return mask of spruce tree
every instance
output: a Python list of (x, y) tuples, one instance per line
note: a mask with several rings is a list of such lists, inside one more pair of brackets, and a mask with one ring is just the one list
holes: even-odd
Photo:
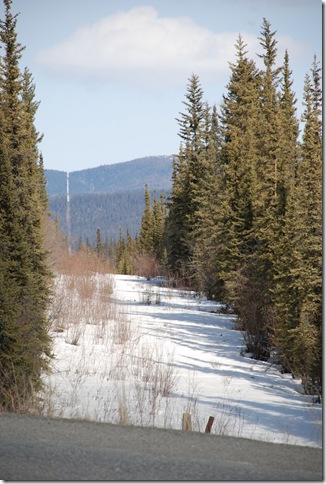
[(297, 325), (300, 296), (295, 287), (292, 271), (296, 263), (295, 262), (293, 241), (297, 219), (299, 204), (297, 191), (299, 180), (300, 149), (298, 140), (299, 132), (299, 122), (296, 116), (296, 99), (292, 87), (291, 72), (289, 66), (289, 58), (287, 50), (284, 57), (284, 63), (282, 71), (282, 79), (280, 101), (280, 111), (282, 128), (280, 132), (280, 144), (282, 148), (280, 155), (280, 169), (282, 174), (279, 185), (278, 232), (274, 244), (274, 250), (275, 256), (273, 264), (274, 278), (272, 292), (272, 297), (275, 308), (274, 344), (278, 349), (283, 368), (288, 371), (293, 371), (293, 366), (290, 362), (292, 350), (292, 343), (289, 337), (290, 331)]
[(116, 247), (116, 263), (118, 271), (118, 273), (123, 274), (125, 273), (125, 256), (126, 248), (122, 230), (121, 226), (119, 229), (119, 240)]
[(227, 285), (231, 287), (236, 280), (238, 270), (246, 263), (246, 259), (251, 253), (253, 249), (252, 231), (253, 215), (253, 199), (256, 186), (256, 177), (255, 166), (258, 151), (257, 140), (257, 132), (259, 120), (258, 100), (259, 84), (258, 71), (253, 61), (247, 57), (246, 47), (240, 35), (236, 44), (236, 52), (237, 60), (235, 64), (230, 64), (231, 72), (231, 77), (227, 86), (228, 92), (223, 98), (223, 103), (221, 109), (221, 120), (223, 141), (221, 157), (222, 183), (220, 199), (220, 219), (219, 223), (222, 229), (219, 244), (221, 252), (221, 261), (223, 276)]
[(304, 88), (304, 104), (305, 108), (303, 116), (304, 127), (302, 143), (302, 160), (298, 168), (299, 174), (296, 195), (297, 201), (292, 240), (295, 262), (292, 268), (293, 285), (299, 296), (298, 317), (296, 326), (288, 332), (292, 341), (291, 350), (291, 364), (294, 372), (301, 376), (307, 392), (316, 392), (321, 393), (322, 383), (322, 124), (321, 120), (322, 98), (320, 68), (315, 57), (310, 74), (306, 76)]
[(198, 291), (203, 292), (211, 297), (216, 294), (216, 283), (215, 279), (216, 271), (215, 249), (216, 245), (216, 241), (214, 238), (216, 225), (218, 220), (221, 183), (220, 154), (221, 143), (220, 130), (216, 105), (211, 108), (205, 103), (204, 149), (201, 152), (201, 158), (202, 174), (197, 183), (193, 187), (192, 195), (196, 204), (195, 217), (195, 222), (193, 226), (193, 244), (192, 265), (194, 269), (194, 274), (192, 280), (194, 288)]
[(100, 228), (97, 228), (96, 237), (96, 253), (99, 258), (102, 256), (104, 251), (103, 248), (102, 238)]
[(141, 250), (147, 253), (153, 253), (153, 219), (151, 207), (151, 199), (147, 183), (145, 186), (145, 194), (144, 196), (145, 200), (145, 204), (144, 211), (142, 216), (140, 234), (139, 238), (139, 242)]
[(281, 120), (280, 107), (280, 100), (278, 90), (280, 79), (281, 68), (276, 66), (277, 47), (276, 32), (272, 32), (270, 23), (264, 18), (261, 32), (260, 43), (263, 48), (263, 54), (259, 56), (263, 59), (264, 67), (260, 72), (259, 113), (258, 131), (256, 135), (258, 142), (258, 155), (254, 166), (255, 184), (252, 200), (252, 210), (253, 216), (252, 231), (254, 243), (254, 248), (250, 263), (247, 267), (248, 275), (246, 288), (252, 296), (252, 311), (248, 305), (247, 319), (257, 321), (255, 332), (257, 340), (253, 352), (257, 357), (266, 358), (269, 354), (275, 320), (275, 310), (272, 300), (272, 295), (274, 275), (275, 245), (279, 232), (279, 222), (278, 218), (280, 199), (279, 195), (282, 184), (280, 162), (282, 147), (280, 143)]
[(51, 351), (50, 339), (47, 329), (48, 324), (46, 313), (49, 301), (50, 274), (47, 265), (44, 247), (44, 227), (42, 222), (45, 214), (45, 191), (40, 173), (39, 156), (37, 145), (39, 138), (34, 126), (34, 118), (37, 106), (34, 100), (34, 92), (30, 77), (27, 71), (22, 76), (19, 65), (23, 48), (17, 41), (16, 27), (17, 17), (11, 14), (11, 0), (4, 0), (5, 10), (5, 19), (0, 21), (0, 38), (4, 51), (0, 65), (0, 102), (1, 106), (0, 141), (0, 231), (1, 235), (0, 256), (0, 409), (18, 412), (26, 409), (35, 392), (42, 388), (42, 371), (46, 369)]
[(164, 262), (164, 253), (165, 255), (164, 246), (164, 225), (166, 216), (165, 203), (165, 198), (163, 193), (159, 194), (161, 195), (158, 201), (156, 197), (156, 192), (154, 191), (153, 203), (151, 211), (152, 211), (153, 229), (153, 251), (156, 257), (160, 262)]
[(236, 63), (230, 64), (231, 76), (227, 88), (227, 94), (223, 96), (223, 100), (220, 117), (221, 121), (222, 143), (220, 168), (221, 172), (221, 180), (218, 215), (214, 237), (216, 248), (215, 254), (216, 280), (219, 286), (218, 295), (228, 304), (235, 304), (241, 327), (245, 331), (247, 346), (257, 357), (262, 357), (264, 335), (260, 327), (260, 294), (261, 286), (253, 277), (256, 267), (256, 236), (254, 232), (254, 206), (257, 195), (257, 171), (256, 167), (259, 156), (259, 148), (258, 137), (260, 118), (259, 98), (261, 78), (254, 62), (247, 57), (246, 46), (239, 35), (236, 44)]
[(188, 183), (188, 178), (186, 161), (183, 152), (182, 148), (180, 145), (179, 155), (174, 157), (172, 165), (172, 189), (168, 201), (168, 215), (166, 219), (165, 230), (167, 243), (168, 259), (169, 268), (175, 273), (179, 275), (185, 276), (186, 265), (189, 262), (190, 254), (187, 237), (189, 233), (189, 229), (186, 217), (187, 213), (188, 202), (189, 202), (187, 189)]
[(173, 184), (172, 190), (168, 205), (167, 236), (168, 243), (169, 261), (171, 269), (190, 280), (194, 274), (192, 259), (195, 243), (193, 236), (197, 222), (196, 213), (198, 209), (198, 202), (196, 196), (196, 190), (204, 174), (205, 126), (205, 108), (203, 100), (203, 93), (198, 75), (193, 74), (189, 80), (187, 87), (184, 104), (186, 108), (185, 113), (181, 113), (181, 118), (177, 120), (180, 127), (179, 134), (181, 141), (179, 155), (174, 159), (172, 180)]

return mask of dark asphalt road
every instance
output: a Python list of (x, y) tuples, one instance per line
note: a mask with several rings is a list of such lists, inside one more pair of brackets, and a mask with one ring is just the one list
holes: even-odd
[(44, 418), (2, 413), (0, 417), (0, 479), (7, 481), (26, 481), (95, 480), (115, 481), (126, 480), (203, 481), (234, 480), (307, 481), (322, 480), (322, 449), (265, 443), (244, 439), (181, 431), (121, 426), (73, 420)]

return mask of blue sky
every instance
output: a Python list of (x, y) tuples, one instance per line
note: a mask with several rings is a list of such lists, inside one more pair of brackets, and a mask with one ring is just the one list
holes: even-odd
[[(28, 66), (34, 77), (37, 100), (41, 101), (36, 120), (38, 130), (45, 134), (41, 146), (46, 168), (73, 171), (108, 164), (122, 162), (149, 155), (168, 155), (179, 152), (178, 124), (175, 120), (182, 108), (188, 80), (192, 73), (199, 75), (206, 100), (219, 106), (230, 75), (228, 62), (233, 61), (234, 45), (239, 32), (247, 44), (250, 55), (259, 64), (257, 53), (261, 53), (259, 39), (263, 17), (267, 18), (276, 34), (279, 54), (278, 63), (282, 64), (285, 49), (288, 48), (298, 102), (298, 111), (301, 112), (302, 91), (305, 73), (309, 72), (314, 54), (322, 61), (322, 4), (321, 0), (103, 0), (12, 0), (12, 13), (19, 13), (17, 24), (18, 40), (27, 47), (23, 54), (22, 66)], [(3, 19), (3, 5), (0, 12)]]

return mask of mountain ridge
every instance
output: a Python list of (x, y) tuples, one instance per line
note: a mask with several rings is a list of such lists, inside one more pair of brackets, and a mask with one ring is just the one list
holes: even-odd
[(70, 193), (110, 193), (128, 190), (144, 190), (145, 184), (147, 184), (151, 190), (169, 190), (171, 186), (172, 167), (173, 155), (161, 155), (157, 156), (149, 156), (128, 161), (84, 169), (70, 172), (50, 169), (45, 169), (45, 174), (47, 181), (47, 192), (49, 196), (66, 194), (67, 173), (69, 173), (69, 185)]

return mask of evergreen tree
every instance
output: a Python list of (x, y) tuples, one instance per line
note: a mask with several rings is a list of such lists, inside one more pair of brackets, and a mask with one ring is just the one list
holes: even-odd
[(300, 152), (298, 139), (299, 133), (299, 122), (296, 116), (296, 99), (292, 87), (291, 72), (289, 68), (289, 58), (286, 50), (282, 74), (282, 82), (280, 102), (282, 128), (280, 134), (280, 144), (282, 148), (280, 155), (280, 169), (282, 174), (279, 187), (278, 233), (274, 246), (275, 256), (273, 265), (274, 277), (272, 292), (272, 296), (276, 314), (274, 332), (274, 344), (278, 349), (283, 367), (288, 371), (293, 371), (289, 356), (292, 352), (292, 343), (289, 337), (289, 331), (296, 326), (298, 318), (298, 310), (300, 302), (300, 297), (293, 283), (292, 270), (295, 263), (293, 241), (298, 212), (299, 202), (297, 194), (297, 190), (299, 179), (299, 164)]
[(216, 222), (214, 231), (215, 253), (216, 286), (215, 294), (228, 304), (234, 303), (239, 319), (240, 324), (244, 332), (248, 348), (259, 358), (264, 357), (265, 336), (260, 324), (261, 320), (262, 288), (261, 281), (255, 276), (258, 270), (257, 257), (257, 237), (254, 229), (255, 217), (254, 208), (257, 197), (257, 161), (260, 155), (259, 136), (261, 113), (260, 105), (261, 77), (253, 61), (247, 57), (246, 47), (240, 35), (236, 43), (236, 63), (230, 64), (231, 74), (227, 93), (223, 98), (220, 117), (221, 121), (222, 143), (220, 157), (220, 186)]
[(100, 228), (97, 228), (96, 237), (96, 253), (98, 257), (101, 257), (103, 254), (103, 247), (101, 233)]
[(150, 194), (148, 189), (148, 185), (146, 183), (145, 188), (145, 206), (144, 211), (142, 216), (140, 233), (139, 240), (140, 247), (144, 252), (151, 253), (153, 252), (153, 220), (151, 208), (151, 201)]
[(165, 198), (163, 192), (160, 196), (161, 199), (157, 200), (155, 191), (154, 194), (152, 210), (153, 232), (153, 251), (155, 255), (159, 261), (164, 262), (164, 227), (166, 215), (165, 204)]
[(168, 257), (168, 263), (171, 270), (180, 275), (185, 275), (185, 267), (189, 260), (190, 254), (187, 237), (189, 232), (186, 218), (188, 203), (188, 194), (186, 188), (188, 184), (187, 178), (187, 170), (186, 161), (183, 155), (182, 147), (180, 147), (179, 155), (174, 157), (173, 161), (172, 182), (172, 189), (168, 201), (168, 215), (166, 221), (165, 231), (167, 243)]
[(132, 263), (135, 252), (135, 242), (132, 238), (129, 231), (128, 227), (127, 226), (126, 241), (126, 246), (127, 260), (126, 269), (128, 274), (132, 274), (133, 272), (133, 263)]
[(47, 327), (48, 323), (46, 315), (49, 299), (50, 274), (46, 262), (46, 254), (44, 248), (44, 228), (42, 221), (45, 214), (45, 192), (39, 164), (39, 157), (37, 145), (39, 138), (34, 126), (34, 117), (38, 105), (34, 101), (34, 90), (27, 70), (23, 76), (18, 68), (23, 48), (17, 41), (16, 27), (17, 17), (11, 14), (11, 0), (4, 0), (5, 10), (5, 19), (0, 21), (0, 38), (4, 51), (0, 65), (0, 199), (0, 231), (1, 235), (0, 258), (0, 409), (18, 411), (27, 407), (29, 401), (42, 385), (42, 371), (46, 369), (51, 347)]
[(119, 240), (117, 244), (116, 253), (116, 261), (118, 273), (123, 274), (124, 274), (125, 266), (125, 251), (126, 251), (124, 238), (123, 236), (122, 229), (120, 226), (119, 235)]
[(279, 202), (279, 216), (283, 218), (289, 206), (288, 199), (293, 189), (296, 182), (297, 172), (299, 164), (299, 121), (297, 117), (297, 110), (296, 106), (297, 100), (292, 89), (293, 82), (292, 77), (292, 72), (289, 66), (289, 56), (286, 49), (282, 71), (280, 105), (281, 127), (279, 135), (281, 139), (282, 150), (280, 154), (280, 179), (278, 188)]
[(260, 117), (259, 122), (260, 130), (258, 134), (260, 139), (259, 154), (256, 165), (257, 177), (257, 194), (255, 202), (256, 230), (261, 250), (261, 256), (264, 260), (266, 275), (270, 268), (272, 255), (269, 246), (269, 242), (273, 236), (269, 230), (274, 230), (274, 222), (276, 218), (278, 198), (278, 188), (280, 181), (280, 175), (279, 162), (281, 150), (279, 139), (281, 130), (280, 105), (278, 90), (281, 68), (275, 67), (277, 51), (277, 42), (275, 38), (275, 32), (271, 32), (270, 24), (265, 18), (262, 27), (260, 42), (265, 52), (260, 57), (264, 60), (265, 69), (261, 73)]
[(304, 127), (302, 146), (302, 160), (298, 168), (299, 174), (297, 188), (295, 193), (296, 201), (294, 208), (293, 222), (291, 236), (293, 260), (291, 268), (291, 286), (293, 291), (297, 296), (296, 320), (289, 328), (286, 340), (286, 356), (291, 368), (294, 373), (301, 376), (306, 392), (321, 392), (322, 384), (322, 129), (321, 114), (322, 100), (320, 68), (315, 57), (310, 75), (306, 76), (304, 88), (304, 100), (305, 110), (303, 115)]
[(256, 356), (262, 358), (268, 358), (275, 320), (275, 310), (272, 300), (272, 295), (274, 275), (275, 245), (279, 234), (279, 221), (278, 217), (280, 204), (279, 189), (282, 184), (280, 164), (282, 145), (280, 141), (281, 122), (279, 88), (281, 68), (275, 66), (277, 50), (276, 32), (272, 32), (268, 20), (263, 20), (260, 42), (263, 48), (262, 58), (264, 63), (264, 68), (260, 73), (259, 110), (258, 131), (256, 137), (258, 141), (258, 154), (256, 158), (254, 170), (255, 176), (255, 182), (252, 200), (252, 210), (253, 216), (252, 231), (254, 243), (254, 248), (252, 256), (249, 260), (246, 268), (247, 274), (244, 281), (245, 293), (247, 292), (247, 299), (251, 298), (253, 304), (247, 305), (248, 311), (245, 317), (250, 321), (255, 321), (254, 328), (255, 337), (253, 351)]
[(179, 155), (174, 159), (172, 180), (173, 184), (172, 190), (168, 205), (169, 213), (167, 223), (167, 232), (169, 259), (170, 267), (176, 272), (190, 279), (193, 275), (192, 256), (194, 249), (194, 240), (193, 235), (196, 225), (196, 213), (198, 209), (198, 203), (196, 195), (197, 187), (204, 175), (205, 125), (205, 107), (203, 101), (203, 93), (198, 76), (193, 74), (189, 80), (186, 93), (186, 101), (182, 101), (186, 108), (186, 113), (181, 113), (181, 118), (177, 120), (180, 127), (179, 134), (182, 141), (180, 147)]
[(193, 242), (192, 265), (194, 269), (194, 274), (192, 278), (192, 285), (198, 291), (203, 292), (211, 297), (216, 294), (216, 262), (215, 258), (216, 252), (216, 241), (214, 238), (219, 211), (219, 197), (221, 186), (220, 152), (221, 146), (220, 130), (216, 106), (215, 104), (211, 110), (206, 102), (205, 105), (205, 115), (204, 148), (201, 153), (202, 174), (197, 183), (194, 187), (192, 195), (196, 204), (195, 219), (192, 236)]
[(244, 268), (253, 252), (255, 244), (253, 236), (253, 199), (256, 186), (256, 175), (255, 166), (258, 151), (257, 140), (257, 128), (259, 121), (258, 96), (259, 90), (259, 80), (257, 68), (252, 60), (247, 58), (246, 46), (240, 35), (236, 44), (236, 52), (237, 60), (235, 64), (231, 64), (231, 78), (227, 86), (228, 92), (223, 98), (223, 103), (221, 109), (221, 122), (223, 139), (221, 157), (222, 184), (219, 198), (220, 206), (217, 239), (219, 250), (220, 277), (224, 280), (225, 286), (233, 300), (237, 298), (236, 294), (241, 290), (236, 287), (238, 279), (238, 272)]
[(179, 131), (179, 135), (186, 146), (189, 142), (191, 152), (195, 153), (199, 151), (202, 145), (203, 129), (205, 113), (203, 98), (203, 92), (198, 75), (192, 74), (189, 80), (185, 97), (186, 97), (186, 101), (182, 101), (186, 108), (186, 113), (181, 113), (181, 119), (176, 118), (180, 127)]

